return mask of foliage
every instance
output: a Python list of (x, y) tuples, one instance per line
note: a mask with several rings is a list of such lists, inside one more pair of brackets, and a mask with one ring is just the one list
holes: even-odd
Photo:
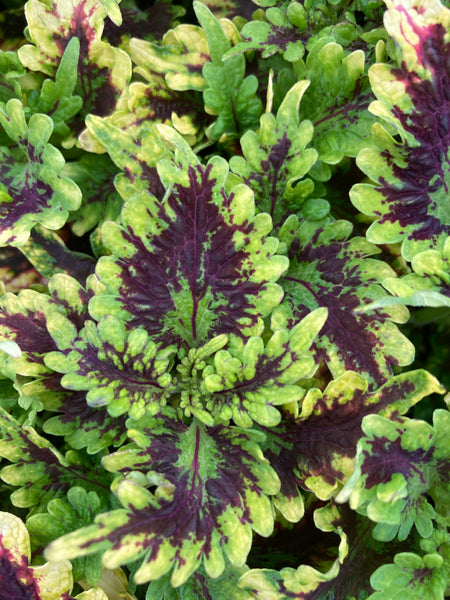
[(443, 599), (450, 589), (448, 410), (444, 402), (450, 299), (450, 10), (438, 0), (203, 0), (158, 0), (147, 7), (134, 0), (16, 0), (0, 19), (0, 422), (0, 596), (14, 600), (331, 600)]

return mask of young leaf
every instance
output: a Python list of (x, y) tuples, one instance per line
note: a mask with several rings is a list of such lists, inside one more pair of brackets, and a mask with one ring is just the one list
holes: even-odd
[(268, 428), (277, 425), (281, 419), (281, 415), (276, 406), (298, 401), (305, 391), (297, 383), (299, 379), (312, 377), (317, 367), (309, 350), (312, 343), (327, 317), (327, 310), (320, 309), (311, 313), (289, 331), (283, 330), (276, 331), (265, 345), (261, 337), (250, 337), (244, 345), (240, 340), (232, 340), (229, 349), (220, 350), (214, 354), (214, 364), (206, 367), (203, 372), (204, 386), (209, 395), (206, 399), (206, 407), (210, 414), (224, 421), (231, 419), (240, 427), (252, 427), (253, 421)]
[[(313, 219), (321, 219), (326, 216), (329, 206), (326, 201), (315, 199), (305, 200), (314, 191), (314, 183), (306, 175), (316, 161), (318, 154), (314, 148), (305, 148), (311, 141), (314, 132), (310, 121), (305, 120), (300, 123), (298, 110), (301, 99), (309, 84), (309, 81), (300, 81), (289, 90), (278, 110), (276, 117), (269, 112), (261, 116), (259, 133), (248, 130), (240, 140), (243, 156), (233, 156), (230, 161), (230, 169), (242, 181), (254, 190), (256, 208), (262, 212), (268, 212), (271, 216), (275, 226), (279, 226), (292, 212), (299, 213)], [(229, 179), (235, 180), (232, 174)]]
[(401, 137), (401, 142), (396, 141), (381, 126), (373, 128), (378, 148), (363, 149), (357, 159), (358, 167), (376, 183), (365, 183), (354, 185), (351, 194), (352, 203), (362, 212), (376, 218), (367, 231), (368, 240), (378, 244), (402, 242), (402, 255), (410, 261), (416, 253), (432, 249), (440, 251), (450, 230), (450, 209), (448, 189), (450, 177), (447, 155), (449, 150), (449, 131), (446, 119), (448, 101), (445, 91), (450, 84), (450, 66), (445, 59), (450, 48), (445, 31), (450, 27), (450, 11), (437, 0), (430, 0), (424, 9), (421, 3), (412, 0), (405, 3), (389, 2), (385, 18), (385, 27), (397, 44), (400, 56), (398, 66), (375, 64), (368, 72), (374, 94), (379, 99), (369, 107), (373, 113), (387, 121)]
[(262, 111), (262, 103), (256, 95), (258, 81), (255, 75), (250, 75), (245, 78), (245, 59), (243, 55), (234, 56), (225, 61), (222, 60), (224, 55), (231, 46), (224, 32), (220, 23), (207, 7), (197, 0), (193, 5), (198, 19), (207, 36), (211, 61), (206, 63), (203, 68), (203, 76), (208, 86), (204, 92), (205, 112), (219, 116), (210, 132), (211, 140), (218, 140), (223, 135), (236, 136), (240, 133), (244, 133), (247, 129), (256, 129), (259, 117)]
[(408, 365), (414, 358), (414, 347), (400, 332), (392, 321), (401, 323), (407, 320), (409, 314), (404, 307), (398, 306), (365, 314), (360, 312), (361, 307), (385, 295), (380, 284), (386, 277), (396, 275), (385, 262), (366, 257), (379, 252), (377, 248), (360, 237), (349, 238), (352, 226), (348, 221), (337, 221), (311, 232), (311, 224), (305, 223), (297, 229), (285, 227), (279, 235), (290, 247), (291, 264), (287, 274), (281, 281), (286, 294), (283, 305), (276, 309), (272, 317), (272, 328), (285, 327), (287, 323), (294, 323), (310, 311), (320, 306), (328, 308), (329, 317), (316, 342), (316, 361), (324, 360), (335, 377), (348, 370), (353, 370), (365, 376), (371, 382), (371, 386), (384, 384), (391, 375), (391, 364)]
[[(51, 544), (45, 554), (53, 556), (79, 557), (103, 550), (103, 565), (112, 568), (137, 559), (141, 564), (135, 575), (136, 583), (142, 583), (156, 579), (170, 571), (172, 587), (181, 586), (203, 564), (208, 576), (216, 578), (225, 570), (224, 552), (233, 565), (239, 567), (244, 564), (251, 544), (251, 529), (266, 537), (272, 532), (273, 516), (267, 495), (278, 492), (279, 480), (263, 456), (257, 442), (259, 435), (236, 428), (218, 426), (208, 429), (194, 418), (190, 426), (175, 418), (174, 410), (164, 408), (159, 416), (153, 418), (147, 417), (131, 424), (129, 434), (138, 447), (117, 452), (104, 459), (104, 466), (109, 470), (130, 475), (117, 483), (115, 490), (124, 508), (97, 516), (95, 524), (63, 537)], [(139, 484), (157, 486), (153, 494)]]
[[(350, 507), (367, 516), (377, 523), (373, 533), (377, 540), (389, 541), (397, 535), (399, 540), (406, 540), (414, 524), (420, 536), (427, 538), (431, 536), (436, 512), (428, 500), (426, 493), (441, 499), (443, 489), (448, 486), (448, 447), (439, 447), (444, 441), (442, 437), (436, 434), (432, 426), (423, 421), (403, 419), (395, 422), (378, 415), (369, 415), (363, 419), (362, 428), (366, 435), (358, 443), (355, 470), (336, 500), (343, 501), (350, 499)], [(448, 412), (439, 410), (435, 412), (438, 427), (448, 427), (450, 420)]]
[(34, 225), (42, 222), (48, 229), (57, 229), (63, 226), (68, 217), (69, 211), (77, 209), (81, 202), (81, 192), (74, 182), (60, 173), (64, 165), (64, 159), (59, 150), (47, 143), (52, 133), (53, 125), (51, 118), (43, 114), (33, 114), (27, 124), (22, 103), (17, 99), (10, 99), (6, 105), (0, 103), (0, 122), (13, 143), (10, 147), (0, 147), (0, 244), (18, 246), (26, 242)]
[[(99, 258), (96, 274), (109, 292), (94, 296), (90, 303), (91, 315), (97, 320), (109, 313), (126, 320), (128, 327), (144, 327), (155, 342), (195, 348), (209, 338), (219, 334), (260, 335), (263, 320), (280, 300), (281, 289), (274, 282), (287, 267), (287, 258), (275, 254), (278, 244), (276, 238), (266, 237), (273, 225), (268, 214), (254, 214), (253, 194), (248, 187), (239, 184), (228, 195), (224, 189), (228, 168), (227, 162), (216, 156), (205, 166), (189, 163), (191, 158), (182, 149), (173, 161), (159, 161), (157, 170), (168, 192), (161, 204), (145, 193), (128, 200), (122, 212), (123, 227), (110, 222), (103, 225), (103, 242), (113, 255)], [(179, 161), (186, 167), (181, 171)]]

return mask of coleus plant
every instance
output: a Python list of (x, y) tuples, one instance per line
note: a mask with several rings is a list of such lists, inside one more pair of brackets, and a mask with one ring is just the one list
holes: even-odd
[[(0, 596), (14, 600), (132, 600), (374, 600), (444, 598), (449, 589), (449, 412), (441, 399), (448, 377), (444, 367), (448, 346), (430, 348), (428, 363), (436, 372), (412, 364), (421, 338), (414, 329), (421, 320), (432, 323), (434, 339), (443, 340), (450, 321), (450, 131), (450, 10), (437, 0), (252, 0), (138, 3), (128, 0), (18, 0), (4, 15), (0, 61), (0, 256), (3, 281), (0, 300), (0, 454), (1, 458)], [(24, 14), (24, 33), (7, 25)]]

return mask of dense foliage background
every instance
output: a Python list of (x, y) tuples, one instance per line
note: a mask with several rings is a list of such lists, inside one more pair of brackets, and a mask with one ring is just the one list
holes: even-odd
[(0, 597), (12, 600), (344, 600), (443, 599), (449, 591), (449, 419), (450, 229), (450, 9), (436, 0), (225, 0), (139, 2), (132, 0), (7, 0), (0, 15), (0, 397)]

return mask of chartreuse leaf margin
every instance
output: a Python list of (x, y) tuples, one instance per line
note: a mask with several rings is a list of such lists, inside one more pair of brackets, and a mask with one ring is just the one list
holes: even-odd
[[(450, 591), (449, 484), (449, 434), (447, 345), (450, 300), (449, 97), (450, 9), (436, 0), (293, 1), (261, 0), (164, 0), (145, 10), (137, 0), (30, 0), (2, 13), (0, 27), (0, 275), (0, 403), (0, 598), (19, 600), (337, 600), (445, 599)], [(22, 11), (27, 25), (23, 33), (13, 26)]]

